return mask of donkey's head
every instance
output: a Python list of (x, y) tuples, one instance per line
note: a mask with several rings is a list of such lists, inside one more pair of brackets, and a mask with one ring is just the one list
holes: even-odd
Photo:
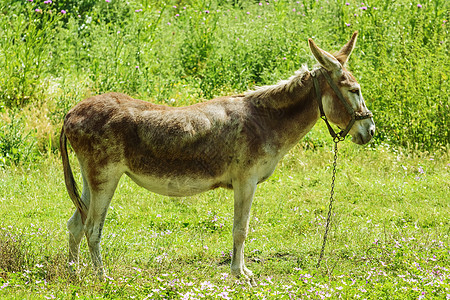
[[(355, 32), (347, 44), (343, 46), (339, 52), (333, 55), (321, 49), (314, 43), (312, 39), (309, 39), (309, 45), (313, 54), (321, 66), (325, 69), (323, 73), (332, 82), (329, 84), (324, 83), (321, 87), (323, 108), (326, 118), (336, 125), (341, 128), (346, 128), (351, 124), (348, 132), (352, 137), (352, 141), (358, 144), (365, 144), (370, 141), (375, 132), (375, 124), (369, 111), (366, 106), (361, 92), (361, 88), (353, 75), (344, 66), (348, 59), (355, 45), (357, 37), (357, 32)], [(351, 109), (357, 117), (353, 124)], [(336, 87), (338, 91), (332, 90), (332, 84)], [(339, 91), (343, 95), (339, 100)], [(348, 105), (342, 102), (345, 101)]]

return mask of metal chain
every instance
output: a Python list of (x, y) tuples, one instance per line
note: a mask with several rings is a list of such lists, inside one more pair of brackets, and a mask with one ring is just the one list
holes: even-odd
[(319, 268), (320, 266), (321, 261), (323, 257), (327, 239), (327, 237), (331, 221), (332, 207), (334, 199), (333, 198), (334, 194), (334, 190), (336, 173), (337, 160), (338, 146), (338, 142), (342, 140), (339, 136), (336, 136), (333, 140), (335, 144), (334, 147), (334, 160), (333, 165), (332, 178), (330, 196), (330, 200), (328, 213), (325, 231), (323, 239), (323, 242), (319, 259), (316, 267)]

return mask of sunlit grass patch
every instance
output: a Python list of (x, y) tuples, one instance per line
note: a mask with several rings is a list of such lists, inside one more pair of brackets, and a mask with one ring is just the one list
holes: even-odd
[(220, 189), (192, 197), (174, 198), (158, 196), (139, 187), (125, 177), (121, 180), (107, 217), (102, 243), (102, 248), (108, 279), (103, 283), (97, 282), (93, 275), (86, 243), (82, 241), (79, 274), (74, 278), (69, 275), (66, 264), (67, 244), (66, 222), (74, 209), (66, 194), (57, 157), (46, 160), (32, 170), (14, 169), (2, 170), (0, 174), (1, 253), (10, 268), (1, 267), (0, 295), (20, 297), (31, 291), (38, 297), (86, 297), (189, 298), (217, 298), (250, 299), (298, 297), (303, 298), (334, 298), (377, 297), (393, 299), (415, 299), (422, 296), (444, 298), (449, 294), (449, 205), (447, 199), (449, 174), (448, 155), (414, 154), (379, 146), (376, 150), (366, 147), (361, 149), (347, 142), (340, 144), (335, 203), (331, 229), (321, 269), (316, 268), (326, 218), (332, 159), (332, 143), (327, 143), (321, 148), (306, 150), (296, 146), (281, 163), (273, 177), (259, 186), (254, 202), (246, 246), (246, 264), (256, 275), (257, 287), (252, 289), (229, 275), (232, 220), (232, 192)]

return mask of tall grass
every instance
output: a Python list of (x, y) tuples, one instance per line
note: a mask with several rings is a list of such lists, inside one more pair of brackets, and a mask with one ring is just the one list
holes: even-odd
[[(199, 1), (70, 1), (2, 1), (0, 3), (0, 27), (3, 33), (0, 38), (0, 112), (14, 108), (31, 107), (35, 110), (50, 109), (46, 117), (52, 120), (50, 127), (37, 138), (43, 140), (56, 136), (60, 122), (67, 109), (86, 96), (111, 91), (124, 92), (146, 100), (173, 105), (187, 105), (217, 96), (244, 91), (257, 85), (272, 84), (289, 76), (304, 63), (315, 64), (306, 44), (307, 38), (312, 37), (326, 50), (338, 50), (354, 30), (360, 31), (359, 42), (349, 65), (362, 85), (367, 104), (374, 111), (378, 130), (375, 139), (377, 144), (384, 142), (413, 149), (434, 150), (447, 147), (449, 139), (449, 89), (448, 76), (450, 72), (448, 22), (450, 5), (448, 1), (428, 0), (415, 3), (408, 1), (340, 1)], [(76, 91), (77, 97), (69, 99), (53, 91), (85, 81), (84, 89)]]

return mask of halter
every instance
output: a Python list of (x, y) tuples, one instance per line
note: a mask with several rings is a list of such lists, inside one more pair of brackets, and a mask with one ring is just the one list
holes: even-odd
[(328, 232), (330, 227), (331, 219), (332, 207), (334, 199), (334, 191), (337, 159), (338, 143), (339, 141), (343, 141), (356, 120), (361, 120), (370, 118), (374, 115), (370, 111), (364, 112), (356, 112), (345, 99), (340, 91), (332, 80), (329, 74), (321, 69), (316, 70), (320, 72), (325, 76), (326, 80), (348, 112), (351, 116), (351, 120), (344, 130), (342, 130), (338, 133), (335, 132), (329, 123), (323, 109), (322, 96), (317, 76), (316, 71), (311, 71), (311, 76), (312, 76), (321, 117), (325, 122), (332, 137), (334, 142), (334, 158), (332, 176), (332, 180), (330, 196), (330, 200), (328, 214), (322, 246), (317, 266), (318, 269), (323, 258)]
[(372, 112), (368, 111), (363, 113), (361, 112), (356, 112), (347, 101), (346, 101), (341, 92), (336, 85), (332, 80), (329, 74), (321, 69), (316, 70), (320, 72), (324, 75), (329, 85), (333, 90), (350, 115), (351, 119), (349, 123), (344, 130), (342, 130), (338, 133), (335, 132), (328, 121), (323, 109), (322, 96), (318, 80), (315, 71), (311, 72), (318, 102), (321, 117), (325, 122), (328, 128), (330, 135), (334, 138), (332, 140), (343, 141), (353, 125), (356, 120), (361, 120), (373, 117)]

